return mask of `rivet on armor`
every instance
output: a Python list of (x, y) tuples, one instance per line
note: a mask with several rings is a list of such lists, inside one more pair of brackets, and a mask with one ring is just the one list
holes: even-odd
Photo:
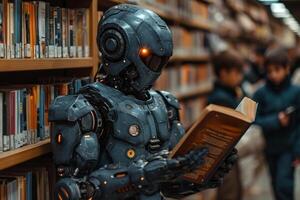
[(133, 108), (132, 105), (126, 104), (125, 107), (130, 110), (131, 109)]
[(140, 129), (138, 125), (131, 125), (129, 128), (129, 133), (131, 136), (135, 136), (134, 137), (139, 135), (140, 133)]
[(131, 159), (135, 157), (136, 154), (134, 150), (133, 149), (129, 149), (127, 152), (127, 157)]

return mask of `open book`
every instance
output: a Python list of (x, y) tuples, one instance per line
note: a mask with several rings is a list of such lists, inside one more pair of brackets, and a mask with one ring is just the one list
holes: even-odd
[(231, 152), (234, 147), (255, 119), (257, 103), (250, 99), (245, 97), (235, 110), (228, 108), (211, 104), (205, 108), (200, 117), (183, 137), (170, 153), (170, 158), (176, 157), (188, 153), (190, 150), (205, 147), (209, 148), (209, 152), (205, 159), (205, 163), (198, 169), (191, 173), (184, 175), (184, 178), (195, 183), (204, 183), (212, 177), (222, 162)]

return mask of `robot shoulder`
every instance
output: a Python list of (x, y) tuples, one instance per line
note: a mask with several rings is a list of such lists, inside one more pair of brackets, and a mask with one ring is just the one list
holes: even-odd
[(73, 95), (61, 96), (57, 97), (51, 105), (49, 109), (49, 121), (67, 121), (74, 122), (91, 112), (95, 109), (93, 107), (83, 95), (79, 94), (80, 95)]
[(99, 107), (104, 107), (109, 110), (111, 108), (115, 106), (117, 102), (116, 101), (114, 97), (117, 97), (122, 96), (122, 93), (119, 91), (111, 87), (107, 86), (104, 84), (97, 82), (95, 82), (95, 83), (87, 85), (84, 87), (80, 89), (79, 93), (85, 96), (85, 98), (87, 98), (91, 104), (96, 106)]
[(178, 99), (173, 95), (169, 92), (165, 91), (156, 91), (159, 95), (163, 97), (165, 104), (166, 102), (167, 107), (171, 107), (170, 106), (178, 110), (180, 107), (180, 105)]

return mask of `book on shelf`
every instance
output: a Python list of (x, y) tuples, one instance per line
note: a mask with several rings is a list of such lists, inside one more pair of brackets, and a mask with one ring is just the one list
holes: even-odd
[(1, 200), (22, 200), (29, 199), (27, 200), (36, 199), (50, 200), (50, 189), (49, 182), (50, 184), (49, 177), (49, 173), (46, 167), (40, 166), (42, 167), (20, 167), (12, 169), (6, 170), (0, 173), (0, 196)]
[(90, 78), (86, 78), (82, 79), (78, 79), (68, 83), (52, 85), (39, 85), (29, 86), (25, 88), (17, 89), (0, 89), (0, 151), (6, 151), (15, 149), (28, 144), (33, 144), (50, 136), (50, 126), (48, 120), (48, 109), (51, 102), (56, 96), (76, 93), (82, 86), (90, 82)]
[(198, 30), (189, 30), (183, 27), (179, 26), (171, 26), (170, 29), (172, 33), (174, 46), (174, 53), (173, 51), (174, 56), (184, 56), (188, 57), (195, 56), (204, 56), (208, 55), (208, 49), (205, 44), (205, 32)]
[(204, 20), (208, 18), (208, 6), (206, 3), (196, 0), (183, 1), (179, 0), (144, 0), (135, 2), (148, 5), (158, 8), (159, 8), (164, 12), (168, 14), (178, 13), (178, 16), (184, 18), (201, 21), (202, 20)]
[(191, 173), (184, 175), (184, 178), (196, 183), (204, 183), (212, 177), (222, 162), (231, 151), (243, 135), (254, 120), (256, 115), (257, 103), (248, 98), (246, 96), (235, 110), (225, 107), (214, 105), (210, 105), (205, 108), (200, 116), (171, 152), (170, 158), (186, 154), (189, 150), (205, 147), (209, 150), (208, 154), (204, 159), (204, 164), (198, 169)]
[(161, 75), (157, 81), (155, 83), (155, 89), (162, 90), (167, 90), (173, 93), (176, 93), (185, 92), (197, 89), (201, 84), (206, 83), (213, 80), (213, 75), (211, 67), (208, 63), (202, 63), (198, 64), (192, 63), (187, 63), (185, 64), (176, 64), (167, 66), (163, 71)]
[(187, 129), (187, 128), (191, 126), (193, 122), (197, 121), (196, 120), (200, 115), (203, 110), (207, 104), (207, 100), (206, 97), (202, 96), (195, 98), (180, 102), (180, 108), (179, 112), (180, 116), (180, 120), (183, 125), (183, 127)]
[(90, 27), (89, 13), (89, 9), (85, 8), (79, 8), (75, 9), (65, 8), (50, 5), (50, 2), (40, 1), (31, 1), (13, 0), (15, 1), (1, 0), (0, 5), (0, 58), (12, 59), (15, 58), (62, 58), (85, 57), (90, 57), (89, 31)]

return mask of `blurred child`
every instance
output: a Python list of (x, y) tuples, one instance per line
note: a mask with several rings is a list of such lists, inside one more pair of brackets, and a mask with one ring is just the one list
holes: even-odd
[[(213, 57), (212, 62), (215, 74), (217, 79), (215, 83), (214, 88), (208, 99), (208, 104), (215, 104), (233, 108), (237, 107), (243, 95), (242, 91), (239, 87), (243, 78), (242, 73), (244, 62), (238, 53), (232, 50), (227, 50), (220, 53)], [(224, 179), (224, 184), (218, 189), (217, 200), (240, 200), (242, 197), (242, 189), (239, 171), (238, 165), (237, 163), (229, 173)]]
[(289, 73), (289, 65), (287, 52), (280, 48), (275, 48), (277, 49), (270, 50), (266, 53), (265, 64), (267, 76), (266, 84), (254, 94), (254, 98), (258, 103), (258, 107), (256, 124), (260, 125), (263, 131), (266, 142), (265, 154), (269, 167), (274, 192), (276, 200), (290, 200), (294, 199), (293, 193), (294, 179), (294, 171), (293, 162), (300, 154), (300, 147), (296, 145), (299, 123), (295, 123), (296, 110), (300, 103), (300, 92), (299, 88), (291, 84)]

